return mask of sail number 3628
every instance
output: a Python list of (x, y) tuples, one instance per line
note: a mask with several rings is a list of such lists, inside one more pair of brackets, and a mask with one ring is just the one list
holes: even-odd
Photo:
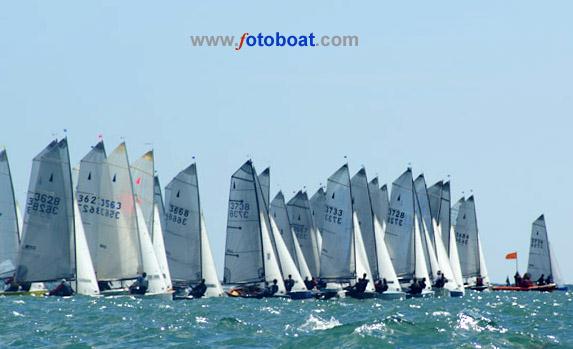
[(49, 214), (57, 215), (59, 210), (59, 206), (61, 199), (58, 197), (46, 194), (34, 193), (30, 193), (27, 202), (27, 209), (26, 207), (28, 213), (37, 212)]

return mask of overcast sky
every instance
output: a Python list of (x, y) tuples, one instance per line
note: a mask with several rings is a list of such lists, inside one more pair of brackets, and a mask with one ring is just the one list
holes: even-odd
[[(24, 201), (33, 156), (67, 128), (73, 162), (79, 162), (102, 133), (109, 153), (125, 137), (131, 161), (154, 145), (157, 169), (163, 185), (197, 157), (202, 203), (218, 269), (222, 271), (228, 194), (230, 175), (250, 156), (259, 172), (271, 165), (271, 195), (282, 189), (288, 199), (304, 185), (311, 194), (343, 163), (346, 154), (353, 174), (364, 164), (370, 177), (378, 174), (382, 182), (392, 182), (411, 162), (415, 175), (423, 171), (429, 185), (451, 174), (453, 200), (472, 191), (476, 198), (478, 223), (492, 280), (501, 281), (514, 273), (514, 261), (504, 261), (505, 253), (518, 250), (521, 270), (526, 269), (531, 222), (545, 212), (549, 235), (566, 280), (572, 282), (573, 248), (573, 191), (569, 177), (572, 171), (573, 91), (573, 3), (565, 0), (546, 3), (530, 1), (431, 2), (423, 1), (400, 4), (332, 2), (235, 2), (219, 3), (117, 1), (63, 2), (28, 1), (0, 3), (0, 144), (7, 148), (19, 202)], [(189, 35), (233, 35), (277, 32), (300, 35), (359, 35), (359, 48), (244, 48), (237, 53), (231, 48), (193, 48)]]

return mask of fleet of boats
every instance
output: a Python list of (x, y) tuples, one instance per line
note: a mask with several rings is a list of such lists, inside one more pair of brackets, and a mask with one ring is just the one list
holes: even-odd
[[(347, 163), (341, 166), (311, 198), (302, 189), (287, 201), (282, 191), (271, 197), (271, 169), (257, 173), (251, 160), (244, 163), (230, 178), (223, 281), (217, 275), (200, 201), (197, 165), (193, 163), (175, 176), (165, 188), (165, 198), (155, 170), (153, 150), (130, 164), (125, 143), (120, 144), (107, 156), (103, 141), (96, 144), (81, 160), (78, 168), (71, 168), (67, 139), (52, 142), (33, 159), (32, 171), (22, 220), (15, 197), (6, 150), (0, 151), (0, 276), (7, 285), (2, 295), (47, 294), (46, 285), (69, 282), (74, 293), (88, 296), (125, 295), (167, 297), (181, 300), (225, 296), (250, 298), (279, 297), (302, 299), (343, 297), (388, 299), (441, 296), (461, 297), (469, 290), (526, 290), (549, 291), (562, 288), (558, 266), (550, 245), (543, 215), (533, 223), (527, 274), (513, 285), (491, 286), (478, 229), (475, 196), (461, 198), (452, 207), (449, 181), (440, 181), (428, 187), (423, 174), (415, 178), (410, 167), (392, 183), (391, 192), (375, 178), (369, 181), (365, 167), (351, 176)], [(134, 287), (143, 288), (143, 292), (133, 292)]]

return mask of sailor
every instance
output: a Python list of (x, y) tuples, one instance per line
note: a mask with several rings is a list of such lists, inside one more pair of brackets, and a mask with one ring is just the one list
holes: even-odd
[(130, 295), (131, 294), (138, 294), (142, 295), (145, 294), (148, 288), (149, 283), (147, 279), (147, 275), (144, 271), (129, 288)]
[(102, 291), (112, 290), (111, 289), (111, 285), (110, 281), (97, 281), (99, 290)]
[(376, 292), (381, 293), (382, 293), (388, 290), (388, 284), (386, 279), (384, 277), (382, 280), (378, 280), (375, 284), (375, 288)]
[(322, 289), (326, 288), (327, 284), (324, 280), (320, 279), (319, 278), (317, 282), (316, 280), (316, 285), (317, 289), (321, 290)]
[(362, 278), (359, 278), (357, 282), (354, 286), (352, 290), (353, 291), (357, 294), (362, 294), (365, 292), (367, 285), (369, 282), (368, 278), (367, 280), (367, 275), (368, 274), (364, 273)]
[(15, 292), (19, 290), (19, 286), (16, 282), (14, 277), (11, 277), (4, 280), (6, 286), (4, 290), (6, 292)]
[(545, 282), (544, 273), (543, 275), (542, 273), (540, 277), (536, 282), (538, 286), (541, 286), (545, 284)]
[(479, 287), (483, 287), (484, 285), (483, 278), (481, 276), (477, 276), (476, 279), (476, 286)]
[(308, 279), (308, 275), (304, 280), (305, 288), (306, 286), (307, 290), (311, 290), (315, 287), (314, 277), (312, 281)]
[(419, 284), (421, 288), (421, 290), (423, 290), (427, 287), (426, 282), (426, 278), (424, 278), (426, 277), (422, 278), (420, 282), (419, 283)]
[(421, 293), (423, 289), (420, 284), (417, 278), (414, 277), (411, 284), (409, 288), (409, 293), (412, 294), (419, 294)]
[(509, 276), (507, 276), (506, 281), (506, 286), (511, 286), (509, 278)]
[(205, 283), (205, 279), (202, 279), (200, 283), (194, 287), (192, 289), (190, 293), (193, 297), (194, 298), (199, 298), (203, 297), (207, 289), (207, 287)]
[(278, 283), (277, 279), (273, 279), (273, 283), (271, 286), (267, 286), (264, 291), (263, 294), (264, 297), (271, 297), (275, 295), (278, 291)]
[(292, 279), (292, 275), (290, 274), (289, 274), (287, 279), (285, 281), (284, 279), (285, 288), (287, 293), (290, 292), (293, 287), (295, 283), (296, 282)]
[(72, 296), (74, 292), (71, 286), (67, 281), (66, 279), (62, 279), (61, 283), (54, 289), (49, 292), (49, 296), (57, 296), (61, 297)]
[(444, 275), (441, 271), (438, 271), (437, 274), (438, 276), (434, 285), (435, 288), (442, 288), (444, 287), (447, 280)]
[(554, 283), (552, 275), (550, 275), (552, 274), (548, 275), (546, 280), (546, 284), (552, 284)]
[(522, 279), (521, 276), (517, 270), (514, 276), (515, 286), (518, 286), (518, 288), (521, 284)]

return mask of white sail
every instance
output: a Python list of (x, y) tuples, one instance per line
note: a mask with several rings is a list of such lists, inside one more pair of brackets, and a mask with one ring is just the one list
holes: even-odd
[(287, 204), (287, 209), (291, 226), (296, 236), (310, 271), (313, 276), (318, 277), (320, 269), (320, 252), (318, 249), (319, 244), (316, 231), (314, 227), (312, 214), (307, 194), (305, 192), (299, 191)]
[(379, 187), (378, 177), (373, 178), (368, 184), (370, 198), (372, 210), (375, 217), (381, 225), (385, 224), (387, 212), (387, 206), (384, 212), (382, 193)]
[(382, 222), (387, 225), (387, 219), (388, 219), (390, 203), (387, 185), (385, 184), (380, 187), (381, 208), (380, 211), (382, 212), (383, 216), (382, 215), (383, 220)]
[(414, 252), (414, 204), (413, 181), (411, 169), (409, 169), (393, 182), (391, 195), (390, 206), (388, 211), (387, 224), (384, 237), (394, 268), (399, 279), (410, 280), (414, 275), (416, 257)]
[(214, 261), (212, 254), (207, 232), (204, 216), (201, 213), (201, 257), (202, 275), (205, 280), (205, 283), (207, 287), (204, 297), (219, 297), (224, 296), (224, 292), (217, 275), (216, 269)]
[(277, 294), (282, 295), (286, 294), (286, 291), (280, 268), (278, 259), (275, 254), (273, 246), (270, 235), (272, 233), (267, 225), (267, 221), (263, 215), (263, 210), (260, 210), (261, 234), (263, 251), (264, 261), (263, 259), (265, 274), (265, 281), (271, 283), (277, 280), (278, 290)]
[(140, 243), (142, 264), (143, 270), (147, 275), (149, 285), (146, 294), (150, 295), (167, 293), (168, 289), (166, 281), (162, 273), (157, 259), (154, 250), (150, 235), (148, 231), (142, 211), (139, 204), (136, 204), (136, 213)]
[(299, 273), (300, 273), (302, 278), (305, 278), (312, 279), (312, 274), (309, 269), (299, 243), (295, 233), (293, 229), (291, 227), (290, 231), (294, 241), (295, 241), (295, 257), (298, 262), (299, 269)]
[(153, 240), (152, 242), (154, 250), (161, 272), (166, 284), (167, 288), (170, 289), (172, 288), (172, 283), (170, 273), (165, 250), (163, 232), (159, 210), (159, 203), (156, 202), (154, 205), (154, 217), (153, 221), (154, 227)]
[(323, 240), (322, 249), (320, 257), (320, 277), (328, 281), (345, 282), (355, 279), (356, 275), (355, 254), (353, 227), (353, 216), (352, 201), (350, 187), (350, 178), (347, 165), (343, 165), (340, 169), (335, 172), (328, 180), (324, 220), (322, 232), (323, 236)]
[[(249, 160), (231, 176), (227, 225), (225, 254), (224, 283), (228, 284), (247, 283), (259, 283), (265, 281), (267, 273), (263, 245), (263, 225), (260, 205), (263, 205), (262, 194), (257, 192), (258, 188), (256, 173), (251, 161)], [(267, 240), (269, 238), (267, 228)], [(272, 243), (270, 247), (272, 252)]]
[(278, 252), (277, 259), (278, 258), (282, 273), (282, 277), (285, 281), (290, 274), (295, 283), (291, 291), (301, 291), (306, 290), (303, 280), (293, 259), (285, 244), (274, 219), (273, 216), (270, 216), (271, 230), (274, 235), (274, 239), (276, 246), (277, 254)]
[(17, 283), (58, 280), (64, 278), (70, 279), (74, 278), (75, 261), (74, 218), (72, 183), (67, 142), (64, 138), (61, 142), (53, 141), (39, 154), (34, 158), (27, 199), (26, 214), (24, 220), (23, 236), (17, 261), (16, 277)]
[(458, 283), (453, 270), (451, 264), (449, 257), (441, 237), (442, 236), (440, 228), (434, 219), (432, 219), (432, 223), (434, 227), (435, 237), (436, 252), (437, 260), (440, 266), (441, 271), (444, 276), (448, 281), (444, 287), (451, 291), (459, 291), (464, 292), (463, 282)]
[(486, 264), (485, 261), (481, 239), (478, 234), (478, 248), (479, 252), (480, 268), (480, 275), (484, 284), (484, 285), (488, 285), (490, 282)]
[(203, 278), (202, 271), (202, 266), (200, 202), (197, 171), (196, 164), (192, 164), (179, 173), (173, 179), (166, 187), (166, 209), (164, 237), (168, 263), (172, 279), (185, 282), (198, 283)]
[(438, 262), (437, 256), (436, 255), (436, 251), (432, 248), (432, 244), (431, 239), (428, 232), (428, 228), (426, 226), (424, 221), (421, 218), (420, 221), (422, 228), (422, 237), (423, 243), (424, 253), (429, 261), (430, 268), (428, 273), (429, 273), (430, 280), (435, 280), (437, 277), (437, 272), (442, 270), (441, 266)]
[[(358, 278), (362, 278), (365, 273), (368, 278), (373, 278), (366, 251), (357, 214), (354, 212), (352, 216), (353, 224), (354, 245), (355, 249), (356, 262), (356, 269), (355, 273), (357, 278), (356, 281), (358, 281)], [(375, 291), (373, 279), (368, 283), (365, 290), (367, 292), (373, 292)]]
[[(453, 274), (456, 284), (463, 286), (464, 285), (462, 272), (457, 249), (457, 243), (455, 238), (451, 238), (449, 244), (449, 256)], [(450, 226), (450, 236), (454, 237), (455, 233), (454, 226)]]
[(15, 268), (20, 239), (20, 226), (10, 169), (7, 155), (5, 150), (1, 150), (0, 153), (0, 277), (5, 277), (13, 275)]
[(300, 248), (298, 240), (291, 226), (287, 208), (282, 192), (279, 192), (272, 201), (269, 214), (274, 220), (286, 247), (290, 254), (298, 270), (302, 277), (311, 277), (308, 266)]
[(358, 221), (361, 233), (361, 237), (363, 241), (363, 246), (365, 249), (367, 260), (371, 274), (367, 275), (374, 280), (379, 280), (379, 273), (377, 259), (377, 248), (373, 220), (374, 216), (373, 207), (365, 168), (361, 168), (351, 179), (353, 209)]
[(429, 277), (426, 265), (424, 253), (424, 249), (422, 243), (420, 224), (418, 219), (415, 215), (414, 224), (414, 242), (415, 264), (415, 269), (414, 276), (419, 279), (426, 279), (426, 289), (431, 289), (431, 284), (429, 281)]
[(92, 296), (99, 295), (99, 289), (89, 249), (85, 234), (77, 202), (74, 198), (75, 230), (75, 243), (76, 269), (75, 292), (78, 294)]
[(375, 215), (374, 220), (375, 233), (377, 248), (377, 257), (380, 275), (380, 279), (386, 279), (388, 286), (388, 291), (401, 292), (402, 290), (392, 263), (386, 244), (384, 240), (384, 226), (383, 228)]
[(147, 228), (152, 237), (154, 232), (153, 230), (154, 226), (153, 222), (154, 216), (154, 155), (152, 150), (147, 152), (133, 163), (130, 168), (132, 180), (133, 190), (136, 202), (140, 205)]

